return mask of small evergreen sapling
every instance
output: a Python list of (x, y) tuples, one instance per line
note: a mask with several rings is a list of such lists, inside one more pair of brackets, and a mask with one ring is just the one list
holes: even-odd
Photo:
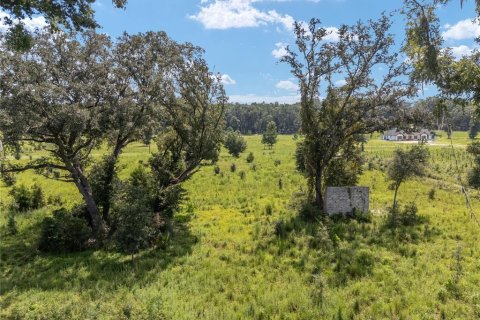
[(274, 144), (276, 144), (277, 140), (277, 128), (275, 122), (271, 121), (267, 124), (267, 128), (265, 132), (263, 133), (262, 138), (262, 144), (266, 145), (270, 149), (272, 149)]
[(17, 225), (16, 222), (15, 218), (13, 214), (9, 214), (7, 218), (7, 222), (6, 227), (8, 236), (9, 235), (14, 235), (18, 233)]

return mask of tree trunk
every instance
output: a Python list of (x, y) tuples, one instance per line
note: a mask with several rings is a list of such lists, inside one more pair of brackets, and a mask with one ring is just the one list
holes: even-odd
[(76, 164), (77, 165), (72, 166), (70, 170), (76, 185), (79, 191), (82, 195), (84, 199), (89, 214), (91, 219), (92, 229), (96, 236), (101, 236), (105, 229), (104, 224), (97, 206), (92, 194), (91, 187), (83, 173), (83, 171), (80, 165)]
[(317, 206), (319, 209), (323, 210), (324, 201), (323, 197), (322, 188), (322, 171), (324, 171), (317, 168), (317, 172), (315, 176), (315, 202)]
[(394, 225), (396, 225), (398, 209), (397, 208), (397, 195), (400, 184), (396, 184), (398, 185), (395, 185), (394, 198), (393, 202), (393, 206), (391, 214), (391, 220)]
[(113, 181), (115, 174), (115, 166), (117, 162), (121, 152), (124, 146), (124, 140), (119, 140), (115, 146), (114, 150), (111, 156), (112, 158), (107, 160), (107, 167), (105, 168), (106, 172), (106, 179), (104, 182), (104, 189), (103, 191), (106, 196), (105, 202), (103, 205), (102, 212), (103, 220), (108, 224), (110, 224), (110, 218), (109, 214), (111, 206), (111, 198), (113, 190)]
[(393, 208), (395, 211), (397, 204), (397, 193), (400, 185), (399, 184), (395, 186), (394, 197), (393, 204)]

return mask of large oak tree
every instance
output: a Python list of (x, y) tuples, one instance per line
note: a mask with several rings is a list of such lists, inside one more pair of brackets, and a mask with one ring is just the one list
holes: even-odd
[[(330, 35), (328, 30), (320, 26), (319, 20), (312, 19), (306, 28), (302, 23), (295, 22), (296, 48), (287, 48), (288, 54), (281, 59), (290, 66), (292, 74), (296, 77), (299, 83), (301, 99), (301, 131), (305, 138), (302, 145), (304, 154), (305, 168), (309, 183), (310, 189), (314, 193), (316, 206), (322, 207), (326, 170), (334, 159), (342, 154), (342, 149), (353, 142), (359, 135), (373, 132), (383, 127), (385, 121), (379, 114), (386, 114), (385, 109), (394, 109), (402, 104), (403, 98), (412, 92), (406, 76), (408, 67), (392, 47), (394, 43), (392, 35), (388, 33), (391, 24), (390, 17), (383, 16), (378, 21), (360, 22), (352, 26), (343, 26), (338, 30), (338, 41), (327, 41)], [(345, 84), (338, 87), (336, 82), (343, 79)], [(383, 71), (378, 74), (374, 74), (380, 67)]]
[[(32, 169), (47, 176), (74, 182), (86, 203), (93, 231), (100, 234), (109, 222), (108, 216), (110, 205), (113, 179), (116, 173), (116, 164), (123, 148), (133, 141), (141, 140), (145, 130), (154, 128), (158, 134), (159, 154), (155, 156), (157, 172), (161, 172), (160, 192), (169, 186), (181, 183), (192, 175), (203, 160), (215, 158), (221, 138), (224, 106), (227, 100), (219, 77), (212, 74), (202, 56), (203, 50), (190, 44), (179, 44), (167, 37), (165, 33), (150, 33), (132, 36), (124, 35), (113, 45), (107, 36), (89, 33), (80, 40), (73, 35), (44, 33), (37, 36), (31, 50), (25, 53), (3, 50), (0, 59), (0, 130), (3, 134), (5, 145), (20, 151), (23, 143), (42, 143), (48, 152), (46, 156), (28, 161), (2, 163), (2, 172), (16, 172)], [(93, 181), (86, 172), (91, 159), (91, 150), (106, 144), (110, 150), (103, 162), (104, 175), (101, 182)], [(57, 170), (63, 174), (52, 176), (51, 170)]]

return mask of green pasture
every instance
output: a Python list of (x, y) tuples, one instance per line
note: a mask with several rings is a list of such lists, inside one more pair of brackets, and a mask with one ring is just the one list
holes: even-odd
[[(16, 214), (19, 233), (14, 236), (6, 235), (5, 228), (9, 202), (8, 187), (0, 187), (1, 214), (0, 219), (0, 318), (9, 319), (480, 319), (480, 227), (468, 214), (458, 180), (458, 172), (450, 141), (443, 135), (430, 145), (431, 167), (428, 176), (405, 183), (399, 190), (399, 203), (416, 202), (422, 222), (418, 225), (391, 230), (384, 226), (387, 207), (391, 204), (393, 195), (383, 171), (396, 147), (407, 148), (407, 144), (382, 141), (374, 134), (365, 146), (366, 162), (360, 185), (369, 186), (371, 191), (371, 220), (333, 219), (306, 220), (300, 217), (297, 204), (306, 191), (305, 178), (295, 171), (295, 141), (292, 136), (280, 136), (274, 150), (264, 150), (260, 136), (247, 136), (248, 150), (235, 160), (223, 149), (218, 164), (222, 172), (216, 176), (213, 166), (206, 165), (185, 185), (188, 195), (175, 219), (174, 229), (168, 241), (155, 248), (141, 252), (133, 257), (106, 250), (61, 255), (45, 254), (36, 251), (40, 221), (56, 207), (50, 205), (41, 210)], [(19, 175), (17, 183), (41, 185), (47, 197), (60, 197), (64, 206), (71, 206), (80, 200), (74, 185), (47, 179), (27, 171)], [(121, 177), (125, 178), (140, 163), (148, 160), (148, 147), (133, 143), (121, 156)], [(455, 132), (452, 141), (462, 180), (473, 160), (464, 150), (469, 141), (466, 133)], [(472, 203), (480, 218), (480, 193), (470, 191)], [(40, 156), (42, 152), (32, 150), (19, 161)], [(250, 165), (245, 159), (250, 151), (256, 159)], [(91, 161), (98, 159), (105, 150), (98, 150)], [(235, 162), (236, 172), (229, 170)]]

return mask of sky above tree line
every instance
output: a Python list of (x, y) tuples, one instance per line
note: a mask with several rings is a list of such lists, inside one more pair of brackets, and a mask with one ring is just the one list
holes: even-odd
[[(320, 19), (324, 27), (331, 31), (328, 41), (335, 41), (337, 28), (343, 24), (352, 24), (359, 20), (376, 19), (384, 12), (399, 10), (402, 6), (402, 0), (194, 0), (130, 0), (125, 10), (120, 10), (113, 7), (110, 0), (99, 0), (94, 5), (97, 22), (103, 27), (97, 31), (116, 37), (125, 32), (132, 33), (151, 31), (166, 31), (169, 36), (178, 42), (190, 42), (205, 49), (205, 56), (212, 70), (221, 73), (225, 87), (231, 102), (249, 103), (254, 102), (269, 102), (292, 103), (299, 101), (298, 87), (287, 66), (278, 62), (288, 45), (294, 45), (293, 21), (308, 21), (314, 17)], [(474, 14), (474, 0), (467, 0), (461, 9), (459, 0), (438, 9), (445, 46), (451, 47), (453, 53), (457, 58), (468, 54), (477, 46), (474, 41), (475, 37), (480, 36), (480, 24), (472, 21)], [(405, 21), (403, 16), (396, 14), (391, 32), (396, 35), (396, 49), (400, 50), (404, 36)], [(37, 17), (26, 23), (33, 28), (42, 24), (42, 17)], [(435, 93), (435, 88), (426, 86), (422, 95), (427, 96)], [(343, 84), (343, 79), (336, 79), (338, 85)], [(374, 71), (381, 73), (380, 69)]]

